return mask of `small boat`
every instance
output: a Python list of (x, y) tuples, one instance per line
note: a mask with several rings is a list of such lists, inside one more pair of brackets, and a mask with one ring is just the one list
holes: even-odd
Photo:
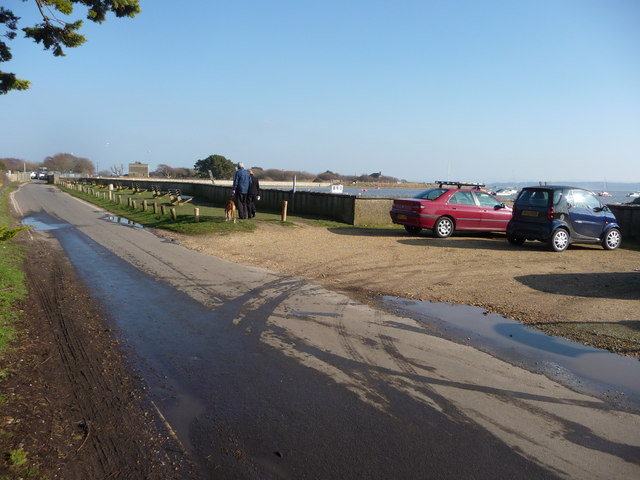
[(509, 188), (504, 188), (506, 189), (499, 189), (494, 192), (495, 197), (496, 196), (505, 197), (516, 195), (518, 192), (518, 190)]
[(597, 193), (597, 196), (602, 197), (612, 197), (612, 194), (609, 193), (605, 191), (602, 191)]
[(635, 191), (637, 192), (632, 192), (626, 195), (626, 197), (636, 198), (640, 197), (640, 191)]

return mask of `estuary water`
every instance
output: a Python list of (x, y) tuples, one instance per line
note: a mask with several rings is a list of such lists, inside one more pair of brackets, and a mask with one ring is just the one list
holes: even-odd
[[(425, 190), (424, 188), (411, 189), (366, 187), (359, 188), (355, 187), (348, 187), (344, 186), (343, 194), (365, 197), (394, 198), (410, 198)], [(631, 191), (610, 191), (611, 197), (598, 197), (603, 204), (622, 203), (633, 202), (633, 198), (625, 196)], [(312, 192), (330, 193), (330, 189), (326, 187), (321, 188), (297, 188), (296, 191), (301, 192), (314, 191)], [(507, 201), (513, 201), (517, 195), (509, 195), (511, 196), (497, 197)], [(487, 191), (492, 191), (495, 189), (486, 188)], [(290, 188), (278, 188), (285, 190), (290, 190)]]

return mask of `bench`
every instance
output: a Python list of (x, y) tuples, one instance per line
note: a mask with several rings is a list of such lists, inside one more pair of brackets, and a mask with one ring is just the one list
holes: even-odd
[(152, 185), (150, 188), (153, 196), (154, 198), (161, 197), (162, 197), (168, 194), (170, 192), (161, 190), (160, 186), (158, 185)]
[(176, 204), (180, 206), (185, 204), (193, 200), (193, 196), (186, 196), (182, 194), (180, 189), (169, 189), (168, 192), (171, 204)]
[(139, 184), (135, 183), (133, 183), (132, 186), (133, 193), (142, 193), (146, 191), (146, 188), (142, 188)]

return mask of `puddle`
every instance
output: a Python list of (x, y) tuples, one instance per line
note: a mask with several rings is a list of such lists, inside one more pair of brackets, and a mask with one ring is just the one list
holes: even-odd
[(45, 219), (44, 216), (42, 218), (30, 217), (26, 217), (22, 220), (22, 224), (25, 225), (34, 227), (35, 230), (43, 231), (50, 230), (55, 230), (63, 228), (68, 228), (72, 225), (65, 222), (61, 223), (54, 223), (52, 218), (47, 215)]
[(103, 220), (110, 222), (129, 226), (135, 228), (144, 228), (142, 225), (126, 218), (121, 216), (108, 215), (101, 218)]
[(435, 328), (437, 334), (445, 338), (471, 345), (513, 364), (521, 365), (531, 371), (543, 374), (573, 388), (593, 394), (600, 394), (623, 403), (640, 404), (640, 361), (558, 337), (554, 337), (510, 319), (497, 314), (488, 313), (478, 307), (421, 301), (385, 296), (382, 301), (384, 306), (407, 316), (421, 323)]

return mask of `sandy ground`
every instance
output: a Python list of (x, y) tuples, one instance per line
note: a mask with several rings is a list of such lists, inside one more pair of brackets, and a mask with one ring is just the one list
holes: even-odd
[(413, 236), (400, 229), (327, 228), (304, 224), (285, 226), (260, 222), (259, 228), (251, 233), (189, 237), (170, 234), (184, 246), (239, 263), (261, 267), (310, 279), (325, 286), (374, 302), (380, 294), (440, 302), (448, 302), (478, 306), (535, 326), (550, 333), (640, 358), (640, 251), (626, 248), (608, 252), (599, 246), (574, 246), (562, 253), (551, 252), (540, 242), (528, 242), (522, 247), (510, 246), (503, 235), (464, 235), (443, 239), (432, 238), (428, 232)]

